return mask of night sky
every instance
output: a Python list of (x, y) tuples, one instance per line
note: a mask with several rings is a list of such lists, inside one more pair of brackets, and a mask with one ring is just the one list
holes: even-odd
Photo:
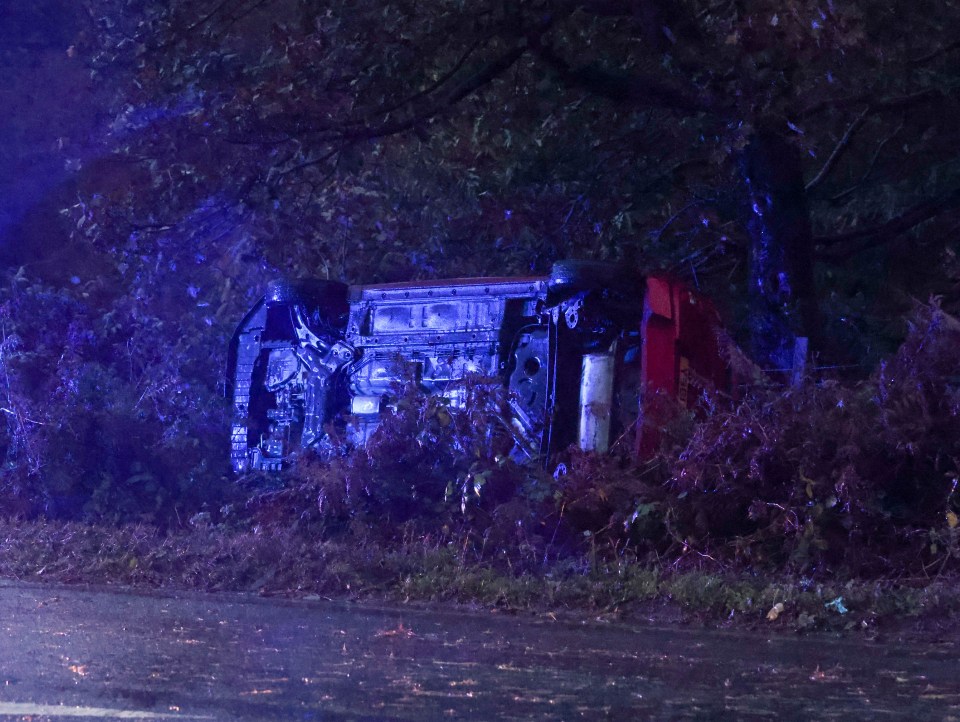
[(70, 4), (53, 1), (29, 3), (1, 0), (0, 5), (0, 68), (5, 80), (0, 86), (0, 215), (0, 253), (4, 263), (39, 263), (34, 270), (44, 276), (60, 277), (65, 262), (74, 255), (64, 247), (67, 235), (61, 222), (60, 210), (76, 202), (76, 179), (85, 166), (98, 155), (107, 117), (105, 98), (95, 95), (88, 70), (70, 47), (79, 29), (79, 19), (71, 11)]

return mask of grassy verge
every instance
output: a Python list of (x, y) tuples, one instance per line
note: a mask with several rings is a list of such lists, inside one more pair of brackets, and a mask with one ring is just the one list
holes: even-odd
[(128, 585), (135, 588), (249, 592), (267, 595), (364, 599), (389, 602), (462, 604), (513, 611), (576, 614), (658, 622), (691, 622), (720, 626), (806, 631), (819, 629), (871, 632), (887, 627), (932, 631), (954, 625), (960, 617), (960, 585), (956, 579), (821, 582), (803, 578), (763, 578), (688, 571), (677, 572), (645, 566), (622, 559), (602, 562), (584, 557), (554, 562), (537, 571), (513, 572), (508, 565), (471, 561), (451, 545), (432, 545), (420, 539), (385, 548), (373, 544), (318, 541), (286, 528), (232, 530), (221, 527), (194, 528), (165, 534), (150, 526), (111, 527), (39, 521), (0, 520), (0, 577), (33, 582)]

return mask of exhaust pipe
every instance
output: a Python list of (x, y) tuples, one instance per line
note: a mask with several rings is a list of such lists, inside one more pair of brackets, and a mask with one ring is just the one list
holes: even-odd
[(615, 356), (609, 353), (587, 354), (583, 357), (580, 392), (579, 448), (583, 450), (604, 453), (609, 449), (614, 382)]

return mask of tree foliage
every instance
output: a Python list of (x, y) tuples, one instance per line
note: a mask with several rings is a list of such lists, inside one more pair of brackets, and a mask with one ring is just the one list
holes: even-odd
[[(764, 362), (779, 363), (792, 334), (813, 335), (825, 349), (819, 305), (835, 291), (848, 296), (842, 262), (855, 257), (888, 277), (902, 256), (919, 248), (937, 262), (944, 260), (944, 239), (955, 233), (958, 186), (957, 136), (949, 119), (957, 112), (956, 32), (960, 13), (955, 3), (902, 4), (800, 1), (781, 3), (546, 2), (414, 5), (402, 2), (352, 2), (323, 6), (289, 0), (139, 4), (101, 20), (91, 52), (95, 71), (108, 76), (119, 62), (135, 72), (135, 93), (125, 87), (116, 130), (131, 139), (118, 150), (152, 169), (151, 180), (169, 209), (185, 213), (214, 194), (239, 198), (252, 217), (244, 219), (263, 258), (295, 273), (322, 273), (350, 279), (540, 269), (559, 256), (589, 255), (668, 265), (722, 287), (728, 280), (750, 305), (755, 350)], [(828, 304), (823, 319), (832, 324), (837, 311)], [(912, 284), (942, 284), (921, 274)]]

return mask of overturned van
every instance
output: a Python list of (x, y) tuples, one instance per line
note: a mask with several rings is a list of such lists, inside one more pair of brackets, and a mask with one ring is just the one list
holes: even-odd
[(453, 407), (463, 403), (465, 378), (478, 378), (506, 388), (508, 401), (497, 413), (503, 429), (513, 437), (514, 455), (541, 460), (572, 444), (603, 452), (615, 440), (632, 432), (639, 454), (653, 442), (652, 428), (644, 437), (645, 401), (663, 393), (689, 407), (702, 389), (727, 387), (730, 378), (720, 352), (716, 314), (708, 301), (682, 283), (659, 276), (644, 277), (605, 263), (566, 261), (555, 264), (549, 276), (463, 279), (351, 286), (324, 280), (274, 283), (240, 323), (229, 348), (228, 388), (233, 401), (231, 462), (235, 471), (279, 470), (298, 452), (311, 448), (323, 451), (366, 442), (395, 402), (403, 383), (415, 382), (423, 392), (445, 397)]

